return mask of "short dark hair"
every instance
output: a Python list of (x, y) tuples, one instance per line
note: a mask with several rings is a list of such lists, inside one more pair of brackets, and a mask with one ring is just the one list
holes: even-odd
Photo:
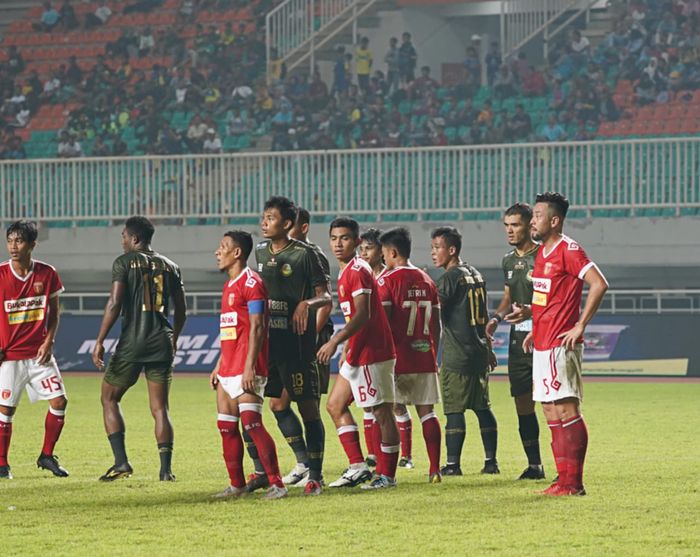
[(405, 227), (397, 227), (389, 230), (381, 235), (380, 242), (382, 246), (389, 246), (397, 250), (400, 255), (407, 258), (410, 257), (411, 251), (411, 237), (409, 229)]
[(150, 243), (155, 232), (155, 229), (150, 220), (142, 216), (133, 216), (126, 220), (125, 225), (124, 225), (129, 234), (137, 237), (140, 243), (146, 244)]
[(364, 242), (373, 243), (377, 245), (381, 245), (380, 238), (383, 232), (380, 229), (371, 227), (364, 231), (360, 236), (360, 240)]
[(359, 238), (359, 225), (357, 221), (351, 218), (347, 217), (338, 217), (332, 221), (329, 228), (329, 232), (336, 228), (347, 228), (351, 230), (353, 234), (354, 238)]
[(458, 255), (460, 253), (462, 245), (462, 234), (454, 227), (450, 226), (436, 227), (431, 233), (431, 240), (441, 236), (445, 241), (448, 247), (455, 247)]
[(547, 203), (550, 208), (554, 210), (555, 214), (561, 217), (562, 220), (565, 219), (570, 205), (568, 199), (558, 192), (552, 192), (548, 192), (537, 194), (536, 199), (536, 203)]
[(529, 223), (532, 219), (532, 209), (530, 205), (526, 203), (521, 203), (519, 202), (514, 204), (506, 210), (504, 216), (510, 216), (519, 215), (525, 223)]
[(296, 221), (298, 210), (293, 201), (286, 197), (282, 196), (272, 196), (264, 203), (264, 211), (271, 209), (277, 209), (279, 212), (283, 220), (289, 220), (294, 224)]
[(38, 234), (37, 226), (35, 222), (26, 220), (19, 220), (9, 225), (6, 231), (6, 238), (9, 238), (11, 234), (16, 234), (25, 241), (30, 244), (36, 241)]
[(243, 252), (243, 260), (246, 261), (252, 251), (253, 243), (252, 235), (246, 231), (240, 230), (230, 230), (223, 235), (230, 238)]
[(309, 211), (302, 207), (298, 207), (297, 210), (296, 224), (301, 225), (310, 224), (310, 215)]

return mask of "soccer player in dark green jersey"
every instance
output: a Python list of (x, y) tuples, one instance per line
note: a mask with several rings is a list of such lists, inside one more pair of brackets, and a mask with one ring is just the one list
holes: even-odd
[[(160, 455), (160, 481), (173, 481), (175, 477), (171, 470), (173, 443), (173, 430), (168, 413), (168, 398), (177, 341), (186, 319), (186, 302), (180, 269), (175, 263), (151, 249), (151, 240), (155, 229), (146, 217), (135, 216), (128, 219), (121, 234), (124, 253), (114, 261), (112, 269), (112, 287), (92, 356), (97, 369), (104, 370), (104, 340), (121, 313), (121, 332), (116, 350), (108, 363), (102, 383), (101, 398), (105, 428), (114, 456), (114, 465), (101, 477), (100, 481), (111, 481), (131, 475), (133, 471), (128, 461), (125, 446), (125, 424), (120, 407), (121, 398), (136, 382), (143, 369), (147, 380), (150, 408), (155, 421), (155, 434)], [(174, 320), (172, 326), (168, 319), (170, 299), (174, 304)]]
[[(320, 247), (309, 240), (308, 236), (310, 225), (310, 216), (309, 211), (303, 208), (299, 207), (295, 224), (289, 234), (291, 238), (308, 244), (316, 253), (325, 275), (330, 276), (330, 267), (328, 259)], [(330, 317), (332, 310), (332, 305), (328, 305), (320, 307), (316, 312), (316, 320), (317, 350), (329, 340), (333, 334), (334, 330), (333, 322)], [(316, 362), (320, 380), (320, 394), (327, 394), (329, 385), (330, 375), (330, 366), (321, 364)]]
[(488, 314), (486, 302), (487, 298), (485, 283), (479, 271), (461, 260), (460, 255), (462, 240), (461, 234), (453, 227), (439, 227), (431, 232), (431, 254), (434, 265), (446, 270), (437, 283), (443, 329), (443, 349), (440, 379), (442, 388), (443, 408), (446, 415), (446, 433), (447, 465), (440, 470), (443, 476), (462, 475), (460, 460), (466, 432), (465, 412), (468, 408), (474, 411), (478, 419), (485, 456), (485, 464), (481, 472), (485, 474), (500, 474), (496, 458), (497, 442), (497, 423), (490, 406), (488, 386), (488, 373), (496, 367), (496, 358), (485, 330)]
[[(328, 276), (324, 271), (316, 251), (306, 243), (290, 238), (289, 234), (297, 219), (297, 207), (288, 198), (277, 196), (271, 198), (265, 203), (261, 225), (264, 241), (258, 244), (255, 251), (258, 271), (268, 291), (270, 308), (270, 370), (265, 393), (280, 428), (297, 459), (297, 466), (283, 479), (287, 485), (304, 484), (304, 494), (315, 495), (321, 493), (322, 469), (325, 434), (319, 410), (320, 384), (316, 362), (317, 327), (316, 312), (321, 308), (331, 305)], [(265, 480), (257, 473), (249, 482), (249, 490), (265, 486)], [(290, 401), (296, 402), (304, 424), (305, 438), (299, 420), (290, 407)]]
[(532, 395), (532, 354), (523, 352), (522, 342), (532, 329), (532, 320), (521, 317), (519, 309), (531, 303), (533, 294), (532, 273), (536, 256), (540, 246), (531, 239), (530, 224), (532, 217), (532, 209), (528, 204), (516, 203), (506, 211), (503, 219), (508, 243), (514, 248), (503, 257), (502, 264), (505, 283), (503, 296), (496, 311), (487, 324), (486, 329), (487, 334), (492, 337), (499, 323), (504, 320), (511, 324), (509, 340), (508, 361), (508, 373), (510, 385), (510, 392), (514, 400), (518, 417), (520, 438), (528, 460), (528, 466), (518, 479), (543, 479), (544, 475), (539, 446), (539, 427)]

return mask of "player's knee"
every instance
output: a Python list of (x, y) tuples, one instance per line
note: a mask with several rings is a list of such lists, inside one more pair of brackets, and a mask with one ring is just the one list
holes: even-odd
[(288, 406), (285, 402), (280, 399), (270, 399), (269, 406), (270, 410), (273, 412), (281, 412), (287, 409), (289, 407)]
[(339, 401), (329, 398), (326, 403), (326, 409), (331, 418), (335, 419), (339, 417), (342, 413), (344, 409), (344, 405), (340, 404)]
[(407, 413), (407, 409), (405, 405), (397, 403), (395, 403), (394, 406), (394, 414), (397, 416), (401, 416)]
[(54, 410), (65, 411), (68, 403), (66, 398), (62, 396), (51, 400), (50, 405)]

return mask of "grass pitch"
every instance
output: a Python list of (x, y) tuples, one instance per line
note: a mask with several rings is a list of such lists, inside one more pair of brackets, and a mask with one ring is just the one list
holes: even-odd
[[(3, 555), (363, 555), (441, 555), (698, 555), (700, 551), (698, 466), (700, 451), (698, 440), (700, 383), (587, 383), (584, 411), (591, 435), (586, 470), (587, 497), (550, 499), (534, 494), (548, 482), (514, 482), (525, 463), (517, 432), (517, 421), (505, 381), (492, 383), (492, 397), (500, 431), (499, 446), (500, 476), (481, 477), (482, 450), (474, 415), (468, 415), (468, 435), (462, 465), (464, 478), (446, 478), (441, 485), (427, 485), (427, 461), (419, 423), (414, 414), (414, 471), (398, 471), (399, 488), (385, 492), (335, 491), (328, 489), (318, 498), (304, 498), (297, 489), (285, 500), (265, 502), (257, 495), (239, 501), (211, 502), (210, 495), (228, 484), (216, 424), (214, 397), (205, 377), (176, 377), (172, 393), (172, 414), (176, 433), (174, 470), (179, 480), (173, 484), (157, 482), (158, 460), (143, 381), (126, 396), (123, 406), (127, 422), (127, 446), (135, 476), (107, 485), (96, 481), (111, 463), (111, 454), (102, 427), (98, 377), (67, 377), (70, 402), (65, 429), (56, 451), (71, 475), (68, 479), (53, 478), (34, 466), (42, 441), (46, 404), (22, 401), (16, 417), (10, 459), (15, 479), (0, 483), (0, 509)], [(345, 459), (330, 420), (326, 420), (326, 479), (331, 482), (343, 471)], [(282, 440), (269, 411), (264, 418), (277, 443), (283, 474), (293, 465), (292, 453)], [(547, 476), (554, 471), (545, 426), (541, 436)]]

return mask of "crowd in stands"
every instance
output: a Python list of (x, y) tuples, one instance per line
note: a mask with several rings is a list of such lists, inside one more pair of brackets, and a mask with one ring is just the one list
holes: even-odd
[[(230, 10), (252, 6), (245, 0), (178, 0), (176, 25), (155, 29), (125, 27), (88, 69), (73, 57), (42, 78), (35, 70), (30, 72), (19, 48), (12, 44), (0, 69), (1, 114), (4, 124), (0, 141), (0, 157), (21, 159), (27, 156), (15, 129), (25, 127), (43, 104), (65, 104), (72, 108), (56, 140), (56, 156), (217, 153), (247, 146), (240, 138), (269, 136), (273, 150), (360, 148), (578, 140), (593, 137), (598, 126), (627, 116), (613, 98), (617, 79), (631, 80), (636, 104), (666, 102), (700, 86), (700, 0), (634, 0), (615, 23), (612, 32), (595, 48), (577, 29), (561, 36), (543, 67), (535, 67), (523, 52), (504, 61), (497, 43), (483, 46), (477, 34), (464, 54), (461, 78), (446, 85), (438, 82), (431, 67), (423, 65), (409, 33), (389, 38), (387, 45), (372, 45), (366, 36), (356, 46), (336, 48), (331, 82), (326, 84), (317, 70), (311, 76), (296, 72), (290, 76), (273, 51), (273, 84), (265, 85), (264, 14), (280, 2), (265, 0), (253, 2), (250, 21), (205, 24), (196, 22), (200, 10)], [(109, 24), (117, 6), (102, 0), (85, 16), (78, 16), (68, 0), (58, 5), (45, 2), (42, 16), (33, 24), (37, 33), (91, 29)], [(122, 13), (147, 12), (160, 8), (165, 0), (141, 0), (121, 5)], [(159, 60), (146, 68), (140, 61)], [(88, 153), (80, 145), (90, 143)]]

